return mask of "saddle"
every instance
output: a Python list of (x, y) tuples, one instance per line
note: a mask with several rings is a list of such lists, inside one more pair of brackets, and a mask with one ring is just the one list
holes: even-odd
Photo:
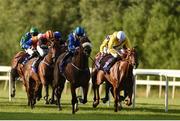
[[(115, 59), (114, 60), (111, 54), (107, 54), (102, 57), (104, 58), (96, 57), (96, 65), (99, 61), (99, 64), (97, 65), (101, 65), (96, 69), (103, 70), (104, 72), (104, 66), (106, 65), (107, 66), (108, 64), (109, 70), (117, 61), (122, 60), (126, 58), (127, 54), (126, 50), (124, 50), (120, 49), (122, 50), (117, 50), (118, 54), (119, 52), (119, 57)], [(101, 55), (96, 55), (99, 56)]]
[(103, 68), (107, 61), (111, 58), (112, 58), (112, 55), (110, 54), (106, 54), (100, 61), (100, 69), (103, 70)]

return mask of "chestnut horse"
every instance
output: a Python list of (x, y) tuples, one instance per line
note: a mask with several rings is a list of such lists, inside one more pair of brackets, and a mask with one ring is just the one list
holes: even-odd
[(75, 113), (78, 109), (78, 102), (76, 94), (76, 88), (80, 87), (80, 85), (83, 89), (83, 95), (84, 99), (80, 99), (81, 103), (85, 104), (87, 101), (87, 96), (89, 84), (90, 76), (90, 72), (88, 64), (88, 59), (90, 55), (91, 51), (91, 44), (90, 40), (86, 37), (83, 37), (79, 39), (80, 43), (80, 46), (76, 50), (77, 53), (73, 56), (70, 62), (66, 65), (65, 70), (63, 73), (60, 73), (59, 67), (61, 62), (64, 57), (65, 53), (64, 53), (61, 55), (59, 57), (56, 62), (54, 72), (54, 80), (53, 82), (55, 90), (55, 94), (57, 98), (57, 102), (59, 110), (61, 110), (60, 100), (61, 96), (64, 86), (66, 79), (70, 82), (70, 86), (71, 90), (72, 98), (71, 102), (72, 106), (72, 113), (75, 114)]
[[(60, 40), (54, 39), (53, 39), (49, 49), (48, 53), (40, 63), (38, 67), (38, 73), (42, 84), (45, 88), (45, 90), (46, 94), (44, 98), (46, 102), (46, 104), (49, 104), (48, 96), (49, 96), (48, 92), (49, 84), (52, 86), (53, 75), (54, 65), (57, 58), (61, 53), (65, 52), (66, 48), (65, 44)], [(54, 103), (54, 89), (52, 92), (51, 104)], [(39, 90), (40, 91), (40, 95), (41, 95), (42, 85)]]
[(41, 97), (37, 97), (40, 95), (38, 95), (40, 84), (41, 86), (41, 82), (37, 73), (33, 71), (32, 70), (32, 64), (36, 59), (37, 58), (33, 58), (29, 60), (24, 66), (21, 71), (22, 73), (23, 84), (24, 84), (27, 94), (28, 101), (28, 105), (30, 105), (32, 109), (33, 108), (34, 108), (35, 103), (36, 105), (36, 97), (38, 101)]
[(21, 51), (17, 53), (13, 58), (11, 63), (11, 67), (10, 76), (12, 88), (11, 91), (11, 97), (14, 97), (15, 95), (16, 87), (15, 86), (15, 82), (18, 78), (22, 80), (24, 80), (20, 77), (22, 77), (22, 73), (21, 68), (22, 70), (23, 65), (21, 64), (22, 62), (25, 58), (26, 57), (29, 55), (25, 52), (23, 51)]
[[(41, 97), (42, 83), (44, 81), (43, 85), (47, 80), (46, 80), (44, 78), (46, 77), (44, 76), (50, 76), (48, 75), (43, 75), (48, 73), (45, 72), (48, 70), (45, 65), (41, 64), (38, 67), (38, 71), (37, 73), (32, 70), (32, 63), (37, 59), (35, 58), (34, 58), (30, 60), (24, 65), (22, 72), (23, 74), (24, 85), (26, 89), (28, 100), (28, 105), (30, 105), (32, 109), (36, 103), (36, 99), (39, 100), (40, 100)], [(58, 42), (54, 40), (55, 41), (47, 41), (50, 43), (49, 48), (48, 54), (45, 57), (42, 62), (46, 64), (50, 61), (51, 61), (57, 56), (58, 50), (57, 48), (60, 48), (59, 43), (61, 42)], [(44, 80), (42, 80), (40, 79), (44, 79)]]
[(132, 97), (134, 80), (133, 75), (133, 68), (137, 63), (137, 55), (135, 50), (134, 48), (130, 50), (127, 50), (127, 56), (125, 59), (117, 61), (112, 67), (111, 67), (109, 75), (108, 73), (105, 73), (101, 70), (97, 71), (94, 67), (92, 73), (92, 79), (94, 94), (94, 98), (93, 107), (97, 107), (97, 106), (99, 103), (100, 96), (99, 95), (99, 86), (105, 81), (107, 81), (112, 85), (113, 89), (113, 94), (115, 106), (115, 110), (113, 111), (117, 112), (118, 110), (118, 102), (120, 101), (119, 97), (120, 93), (121, 90), (125, 90), (126, 94), (125, 93), (125, 98), (127, 95), (126, 101), (126, 105), (130, 106), (132, 103)]

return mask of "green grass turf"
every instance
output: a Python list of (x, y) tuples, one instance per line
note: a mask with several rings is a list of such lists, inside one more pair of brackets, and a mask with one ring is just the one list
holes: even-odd
[(56, 105), (45, 105), (43, 99), (36, 103), (36, 105), (34, 109), (29, 109), (31, 108), (27, 106), (27, 103), (26, 94), (22, 88), (17, 89), (16, 99), (15, 97), (10, 103), (8, 100), (8, 92), (7, 90), (3, 91), (1, 87), (0, 94), (0, 120), (4, 119), (19, 120), (21, 119), (26, 120), (56, 120), (54, 119), (61, 120), (95, 120), (93, 119), (100, 120), (124, 120), (124, 119), (128, 120), (128, 119), (132, 120), (134, 119), (138, 120), (145, 119), (143, 120), (150, 119), (148, 120), (155, 119), (153, 120), (162, 119), (164, 120), (169, 119), (179, 119), (180, 121), (180, 102), (178, 97), (173, 100), (169, 98), (169, 109), (167, 113), (165, 113), (164, 108), (164, 98), (159, 99), (158, 97), (153, 97), (147, 98), (138, 96), (136, 99), (136, 105), (135, 109), (123, 105), (123, 109), (122, 110), (118, 112), (114, 112), (113, 101), (112, 97), (111, 100), (110, 106), (101, 102), (97, 108), (92, 108), (92, 99), (93, 99), (92, 95), (88, 95), (88, 103), (86, 104), (79, 104), (79, 110), (75, 115), (71, 114), (71, 95), (68, 90), (67, 94), (63, 93), (62, 98), (62, 106), (63, 110), (59, 112)]

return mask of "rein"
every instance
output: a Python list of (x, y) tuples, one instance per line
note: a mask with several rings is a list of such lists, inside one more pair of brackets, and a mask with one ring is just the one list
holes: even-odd
[(87, 71), (88, 69), (89, 68), (82, 69), (76, 66), (76, 65), (72, 63), (70, 64), (74, 67), (79, 71)]

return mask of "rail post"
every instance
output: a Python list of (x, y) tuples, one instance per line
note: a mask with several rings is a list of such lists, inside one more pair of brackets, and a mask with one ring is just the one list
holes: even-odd
[(168, 84), (169, 86), (168, 82), (168, 78), (166, 74), (165, 76), (166, 81), (165, 84), (166, 82), (165, 87), (165, 112), (168, 112)]

